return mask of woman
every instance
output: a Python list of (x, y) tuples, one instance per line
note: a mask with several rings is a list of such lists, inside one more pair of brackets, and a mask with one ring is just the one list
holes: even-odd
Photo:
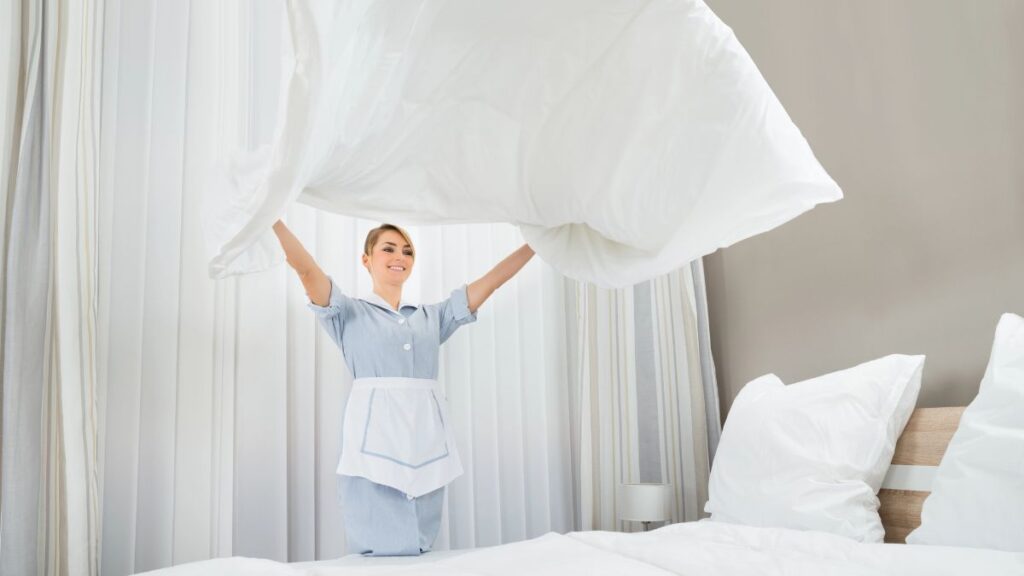
[(364, 300), (345, 296), (280, 220), (273, 227), (287, 257), (288, 264), (298, 273), (315, 314), (342, 352), (354, 379), (344, 418), (338, 492), (343, 511), (349, 552), (377, 555), (417, 555), (431, 548), (439, 530), (445, 485), (463, 472), (446, 415), (444, 398), (437, 386), (439, 347), (460, 326), (476, 320), (476, 311), (498, 287), (516, 274), (535, 253), (525, 244), (475, 282), (454, 290), (449, 298), (437, 304), (418, 306), (402, 301), (402, 287), (412, 271), (416, 252), (406, 231), (387, 223), (368, 232), (361, 261), (373, 279), (373, 294)]

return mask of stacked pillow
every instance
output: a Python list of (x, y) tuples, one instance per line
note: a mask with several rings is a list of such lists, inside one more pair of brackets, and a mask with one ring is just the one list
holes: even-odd
[(711, 472), (708, 502), (705, 509), (714, 521), (830, 532), (865, 542), (882, 542), (884, 535), (876, 496), (888, 468), (898, 439), (915, 406), (920, 387), (924, 356), (891, 355), (850, 368), (787, 386), (771, 374), (748, 383), (736, 398), (729, 414)]
[(1005, 313), (998, 324), (990, 359), (977, 397), (967, 408), (937, 470), (931, 493), (924, 503), (921, 526), (907, 537), (908, 544), (930, 544), (989, 548), (1024, 553), (1024, 317)]

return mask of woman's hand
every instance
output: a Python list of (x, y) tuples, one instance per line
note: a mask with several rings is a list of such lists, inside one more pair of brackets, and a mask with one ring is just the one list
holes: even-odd
[(331, 284), (330, 280), (317, 264), (313, 258), (280, 219), (272, 227), (277, 236), (286, 255), (288, 264), (296, 271), (311, 302), (319, 306), (326, 306), (329, 302), (331, 290)]
[(535, 255), (533, 250), (529, 245), (525, 244), (503, 260), (482, 277), (467, 286), (467, 294), (470, 312), (474, 313), (490, 296), (493, 292), (516, 274)]

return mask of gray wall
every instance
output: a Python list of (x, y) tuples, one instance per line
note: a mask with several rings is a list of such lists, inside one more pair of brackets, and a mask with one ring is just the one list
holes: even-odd
[(706, 257), (712, 341), (721, 388), (723, 415), (744, 382), (771, 371), (790, 383), (893, 352), (927, 354), (920, 406), (964, 405), (976, 395), (999, 314), (1008, 310), (1024, 315), (1024, 32), (1024, 0), (708, 0), (708, 4), (737, 34), (831, 175), (845, 191), (846, 199), (816, 209), (777, 229)]

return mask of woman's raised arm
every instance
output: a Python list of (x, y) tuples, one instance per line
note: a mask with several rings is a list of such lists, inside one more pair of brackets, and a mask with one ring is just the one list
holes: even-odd
[(482, 277), (467, 286), (467, 292), (468, 302), (470, 311), (474, 313), (489, 297), (494, 291), (517, 273), (533, 256), (534, 252), (529, 245), (525, 244), (503, 260)]
[(286, 255), (288, 263), (297, 273), (311, 302), (319, 306), (326, 306), (329, 302), (331, 290), (331, 281), (319, 267), (314, 259), (280, 219), (272, 227), (277, 236)]

